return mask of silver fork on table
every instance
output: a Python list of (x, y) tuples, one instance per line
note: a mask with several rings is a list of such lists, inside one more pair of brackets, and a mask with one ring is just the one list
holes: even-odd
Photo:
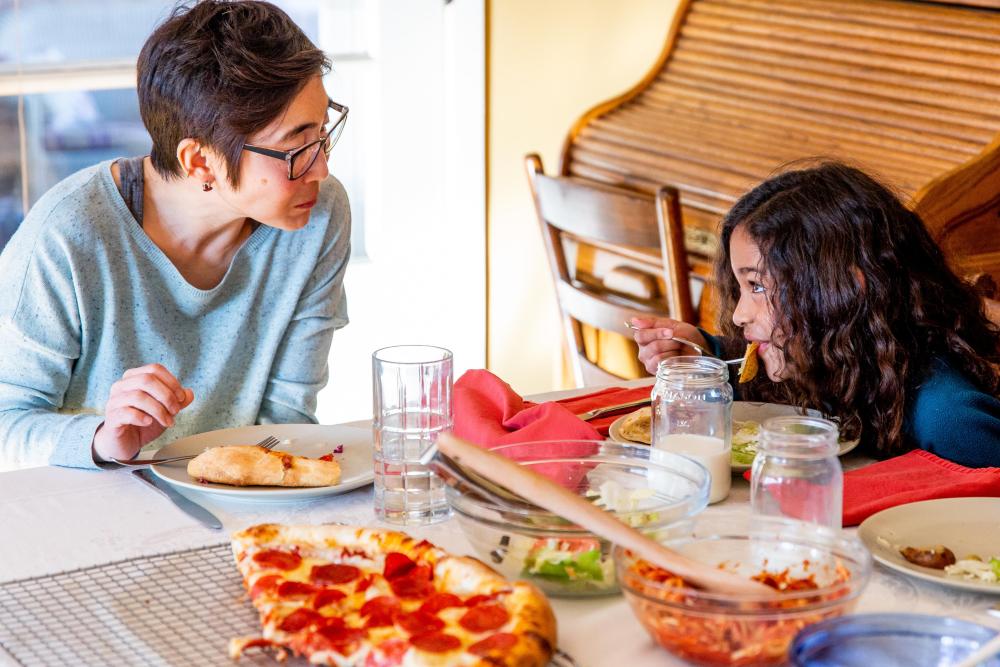
[[(172, 457), (160, 459), (126, 460), (112, 459), (113, 462), (124, 466), (140, 466), (160, 464), (189, 460), (195, 458), (198, 454)], [(280, 441), (273, 436), (269, 436), (255, 445), (271, 451)]]

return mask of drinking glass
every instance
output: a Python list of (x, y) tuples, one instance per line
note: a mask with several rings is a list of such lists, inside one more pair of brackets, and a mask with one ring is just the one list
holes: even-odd
[(452, 389), (453, 383), (452, 352), (439, 347), (420, 345), (403, 345), (378, 349), (373, 355), (374, 508), (377, 518), (386, 522), (407, 525), (423, 525), (445, 520), (450, 514), (442, 482), (425, 466), (418, 463), (422, 453), (435, 442), (439, 433), (452, 427)]
[(767, 419), (761, 427), (757, 454), (754, 460), (751, 473), (751, 507), (755, 514), (784, 516), (839, 529), (842, 524), (843, 473), (838, 457), (838, 426), (831, 421), (814, 417), (787, 416)]
[(659, 365), (652, 394), (652, 446), (657, 449), (685, 455), (699, 462), (709, 470), (711, 476), (710, 503), (719, 502), (728, 496), (731, 485), (731, 418), (733, 393), (728, 381), (728, 367), (722, 360), (708, 357), (679, 356), (665, 359)]

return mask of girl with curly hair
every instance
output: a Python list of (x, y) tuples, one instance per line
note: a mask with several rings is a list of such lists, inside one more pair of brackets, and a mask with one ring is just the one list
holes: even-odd
[(982, 299), (951, 270), (918, 215), (906, 208), (894, 194), (860, 170), (836, 162), (781, 173), (744, 194), (723, 220), (716, 276), (722, 303), (722, 337), (711, 336), (692, 325), (668, 319), (634, 319), (640, 362), (653, 374), (662, 358), (687, 353), (672, 335), (703, 343), (725, 358), (741, 356), (747, 343), (755, 341), (767, 376), (736, 388), (740, 398), (784, 403), (815, 409), (838, 419), (844, 438), (859, 437), (866, 452), (881, 459), (918, 447), (966, 466), (1000, 466), (1000, 329), (986, 317)]

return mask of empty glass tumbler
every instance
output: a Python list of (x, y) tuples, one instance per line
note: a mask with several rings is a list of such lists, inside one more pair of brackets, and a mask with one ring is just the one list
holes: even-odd
[(789, 416), (767, 419), (761, 427), (757, 454), (753, 463), (751, 475), (751, 507), (755, 514), (784, 516), (839, 529), (842, 524), (843, 473), (838, 457), (838, 426), (832, 422), (818, 417)]
[(654, 448), (687, 456), (704, 465), (711, 474), (710, 503), (719, 502), (728, 496), (731, 485), (731, 421), (733, 392), (728, 380), (728, 368), (722, 360), (708, 357), (679, 356), (666, 359), (659, 364), (652, 396), (652, 444)]
[(441, 480), (419, 461), (422, 453), (435, 442), (439, 433), (452, 427), (452, 392), (453, 382), (452, 353), (444, 348), (419, 345), (403, 345), (380, 349), (373, 353), (374, 508), (377, 518), (387, 522), (406, 525), (416, 525), (433, 523), (447, 518), (450, 513)]

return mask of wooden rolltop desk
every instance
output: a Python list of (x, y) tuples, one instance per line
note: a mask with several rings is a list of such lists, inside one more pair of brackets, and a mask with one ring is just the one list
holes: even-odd
[(635, 88), (588, 111), (572, 128), (561, 155), (560, 174), (652, 193), (663, 184), (680, 190), (687, 250), (695, 273), (706, 273), (715, 252), (718, 220), (744, 191), (790, 161), (812, 157), (842, 159), (867, 170), (895, 188), (922, 216), (961, 274), (978, 277), (988, 293), (1000, 279), (1000, 1), (924, 2), (901, 0), (681, 0), (658, 62)]

